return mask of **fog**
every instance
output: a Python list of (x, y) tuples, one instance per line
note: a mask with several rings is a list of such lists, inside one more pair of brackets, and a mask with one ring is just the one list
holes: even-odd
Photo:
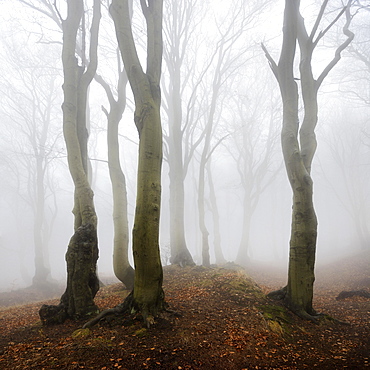
[[(187, 169), (184, 180), (185, 200), (185, 234), (187, 246), (197, 264), (202, 264), (202, 237), (199, 225), (198, 203), (199, 169), (205, 144), (204, 139), (208, 121), (212, 123), (205, 181), (205, 221), (209, 234), (211, 264), (216, 262), (214, 247), (217, 226), (214, 222), (209, 180), (213, 180), (218, 210), (222, 253), (226, 261), (236, 261), (243, 234), (243, 228), (247, 228), (246, 254), (250, 261), (285, 267), (288, 261), (292, 202), (292, 194), (285, 170), (280, 142), (282, 107), (279, 89), (260, 45), (263, 41), (277, 60), (281, 43), (283, 1), (230, 1), (193, 1), (187, 3), (195, 8), (188, 23), (189, 33), (181, 68), (181, 95), (183, 157)], [(61, 31), (52, 20), (24, 3), (43, 8), (42, 1), (2, 1), (0, 20), (0, 97), (1, 156), (0, 211), (0, 291), (7, 291), (29, 286), (35, 273), (35, 227), (38, 181), (42, 182), (44, 215), (39, 231), (45, 245), (44, 261), (50, 268), (52, 278), (63, 284), (66, 276), (65, 252), (73, 232), (73, 185), (68, 169), (62, 130), (62, 105)], [(360, 12), (353, 20), (351, 27), (356, 36), (351, 47), (344, 51), (342, 59), (322, 85), (319, 96), (319, 120), (316, 132), (318, 145), (312, 169), (314, 185), (314, 203), (318, 219), (317, 266), (370, 248), (370, 194), (368, 188), (370, 172), (370, 68), (359, 55), (370, 58), (368, 16)], [(113, 279), (112, 257), (113, 243), (112, 192), (107, 163), (106, 118), (100, 106), (107, 106), (107, 98), (101, 86), (94, 81), (90, 90), (90, 113), (89, 152), (98, 223), (99, 249), (98, 272), (102, 279)], [(160, 238), (162, 264), (169, 264), (170, 242), (169, 146), (171, 114), (169, 108), (170, 64), (163, 61), (162, 120), (164, 135), (164, 158), (162, 170), (162, 192)], [(133, 120), (132, 96), (128, 88), (127, 107), (120, 125), (120, 156), (127, 183), (129, 227), (131, 231), (135, 207), (138, 136)], [(104, 7), (99, 45), (99, 72), (112, 84), (117, 79), (115, 34), (107, 11)], [(315, 57), (314, 73), (329, 61), (342, 37), (340, 23), (331, 30)], [(171, 37), (175, 37), (171, 24), (172, 1), (165, 0), (164, 34), (165, 54), (170, 55)], [(316, 0), (303, 8), (309, 25), (318, 9)], [(145, 43), (145, 34), (141, 29), (142, 20), (134, 14), (136, 37)], [(55, 2), (63, 15), (64, 0)], [(215, 94), (215, 75), (222, 82)], [(214, 100), (216, 109), (211, 117), (210, 106)], [(178, 0), (180, 12), (187, 0)], [(338, 10), (342, 3), (334, 1), (332, 6)], [(243, 221), (245, 214), (250, 221), (247, 227)], [(41, 166), (42, 180), (36, 166)]]

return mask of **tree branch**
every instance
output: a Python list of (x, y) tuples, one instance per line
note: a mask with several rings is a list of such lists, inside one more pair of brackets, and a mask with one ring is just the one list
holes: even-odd
[(263, 43), (261, 43), (261, 47), (263, 50), (267, 59), (268, 59), (269, 65), (271, 69), (277, 80), (278, 80), (278, 67), (276, 63), (266, 48)]
[(341, 58), (341, 54), (344, 49), (351, 43), (354, 37), (354, 33), (349, 30), (349, 28), (352, 18), (350, 13), (350, 9), (351, 1), (353, 0), (350, 0), (345, 8), (346, 20), (346, 22), (343, 28), (343, 32), (347, 37), (347, 38), (337, 49), (334, 57), (328, 65), (327, 65), (318, 78), (316, 82), (316, 87), (319, 88), (319, 87), (322, 83), (324, 79), (332, 69), (339, 61)]
[[(351, 1), (352, 0), (350, 0), (348, 4), (343, 8), (342, 9), (332, 22), (323, 30), (325, 31), (321, 31), (314, 42), (313, 41), (313, 46), (315, 47), (319, 41), (331, 28), (338, 20), (346, 10), (348, 8)], [(312, 32), (310, 38), (314, 36), (313, 35)]]
[(329, 0), (325, 0), (322, 5), (320, 9), (319, 13), (317, 17), (314, 25), (311, 31), (311, 33), (309, 37), (310, 41), (313, 42), (313, 39), (316, 32), (321, 21), (327, 5), (328, 1)]

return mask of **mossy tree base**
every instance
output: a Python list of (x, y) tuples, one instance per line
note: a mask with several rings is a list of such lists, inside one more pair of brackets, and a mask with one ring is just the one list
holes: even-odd
[(318, 319), (324, 315), (320, 314), (319, 314), (312, 308), (309, 310), (305, 310), (301, 308), (303, 307), (299, 307), (293, 303), (292, 302), (289, 298), (287, 292), (287, 287), (268, 293), (267, 296), (269, 298), (278, 301), (282, 301), (285, 307), (289, 308), (288, 309), (299, 317), (303, 319), (311, 321), (315, 323), (318, 323)]

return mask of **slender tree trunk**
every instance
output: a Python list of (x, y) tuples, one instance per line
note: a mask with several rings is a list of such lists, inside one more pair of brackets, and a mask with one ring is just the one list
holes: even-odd
[[(52, 101), (50, 93), (48, 97), (45, 113), (43, 116), (43, 124), (40, 128), (40, 132), (36, 135), (37, 139), (35, 143), (33, 140), (33, 148), (36, 162), (35, 181), (34, 186), (36, 187), (35, 192), (34, 227), (35, 261), (35, 273), (32, 282), (33, 285), (43, 289), (52, 289), (51, 280), (51, 275), (48, 248), (48, 242), (50, 234), (48, 226), (52, 227), (53, 219), (51, 216), (51, 220), (45, 220), (45, 202), (46, 198), (45, 179), (47, 168), (47, 157), (45, 151), (49, 129)], [(50, 88), (50, 92), (54, 91), (54, 83), (51, 81)]]
[[(313, 203), (313, 182), (311, 176), (311, 167), (317, 144), (315, 134), (315, 129), (318, 118), (317, 92), (324, 78), (340, 59), (340, 54), (353, 38), (353, 34), (348, 29), (351, 19), (348, 8), (344, 7), (332, 24), (345, 12), (347, 21), (343, 29), (348, 38), (337, 48), (334, 59), (324, 68), (324, 70), (315, 81), (312, 72), (312, 53), (319, 39), (327, 32), (328, 28), (314, 39), (317, 30), (328, 1), (323, 2), (318, 16), (310, 35), (308, 35), (304, 25), (304, 21), (299, 10), (300, 2), (295, 0), (286, 0), (285, 4), (283, 34), (283, 43), (278, 66), (263, 46), (271, 67), (279, 83), (283, 104), (283, 124), (281, 136), (283, 155), (288, 177), (293, 193), (293, 204), (288, 277), (288, 284), (277, 296), (283, 296), (287, 305), (301, 317), (313, 320), (316, 313), (312, 306), (313, 296), (314, 273), (317, 232), (317, 220)], [(298, 88), (293, 74), (297, 40), (300, 47), (300, 77), (304, 110), (304, 117), (299, 131), (298, 102)], [(273, 291), (272, 296), (276, 295)]]
[(127, 289), (132, 289), (134, 285), (134, 271), (129, 262), (128, 257), (129, 233), (127, 211), (127, 199), (126, 180), (124, 174), (120, 165), (119, 156), (118, 125), (122, 114), (118, 117), (114, 109), (108, 117), (108, 166), (112, 185), (113, 201), (113, 213), (114, 235), (113, 258), (113, 267), (116, 277), (125, 285)]
[(313, 190), (312, 180), (304, 162), (304, 158), (308, 159), (308, 154), (299, 146), (298, 137), (299, 120), (298, 115), (298, 89), (293, 74), (293, 64), (296, 48), (297, 29), (298, 25), (299, 3), (291, 0), (286, 0), (286, 6), (284, 18), (284, 41), (278, 68), (278, 76), (283, 102), (283, 124), (281, 136), (283, 155), (288, 177), (293, 191), (293, 202), (288, 279), (286, 299), (287, 304), (296, 312), (302, 316), (316, 314), (312, 308), (315, 256), (317, 232), (317, 222), (312, 200)]
[(315, 257), (317, 230), (317, 222), (312, 200), (312, 180), (304, 162), (304, 156), (298, 141), (299, 118), (298, 113), (298, 89), (293, 74), (293, 67), (296, 49), (299, 7), (299, 2), (291, 0), (286, 0), (283, 31), (283, 44), (278, 65), (271, 64), (279, 83), (283, 102), (283, 123), (281, 135), (282, 149), (287, 173), (293, 193), (293, 202), (288, 279), (288, 283), (284, 291), (285, 301), (290, 308), (300, 315), (305, 317), (316, 314), (312, 307)]
[(206, 226), (205, 219), (205, 175), (206, 157), (206, 153), (208, 153), (208, 150), (204, 149), (202, 155), (199, 168), (198, 199), (199, 228), (200, 228), (202, 239), (202, 265), (208, 267), (210, 266), (209, 239), (208, 241), (209, 236), (209, 232)]
[(162, 287), (163, 277), (159, 245), (159, 230), (161, 195), (162, 136), (160, 109), (161, 98), (159, 85), (161, 72), (162, 52), (162, 0), (141, 1), (141, 7), (147, 23), (147, 70), (144, 74), (137, 53), (130, 22), (129, 5), (127, 0), (113, 0), (110, 8), (110, 12), (114, 21), (119, 46), (126, 71), (135, 98), (135, 114), (134, 119), (139, 135), (139, 160), (138, 167), (136, 208), (133, 232), (133, 251), (135, 267), (135, 277), (132, 302), (131, 306), (141, 312), (145, 321), (150, 325), (153, 317), (164, 308), (164, 295)]
[[(171, 263), (181, 265), (179, 266), (194, 265), (193, 259), (187, 247), (185, 236), (184, 206), (185, 200), (184, 182), (182, 158), (178, 157), (176, 158), (170, 158), (169, 162), (170, 170), (169, 176), (170, 178), (170, 235), (171, 257)], [(170, 156), (178, 156), (178, 153), (171, 152)], [(182, 145), (181, 139), (179, 144)], [(178, 151), (178, 148), (174, 150)]]
[(185, 176), (184, 172), (183, 153), (183, 134), (181, 129), (182, 121), (181, 97), (180, 90), (181, 85), (180, 76), (180, 66), (170, 73), (171, 79), (170, 93), (168, 97), (169, 123), (169, 136), (168, 140), (169, 156), (169, 162), (170, 196), (169, 200), (170, 206), (170, 236), (171, 258), (171, 263), (181, 265), (179, 266), (194, 265), (193, 259), (187, 247), (185, 235), (184, 206), (185, 201), (184, 180)]
[(45, 214), (45, 199), (44, 178), (43, 174), (44, 174), (43, 162), (45, 158), (41, 152), (36, 157), (36, 191), (34, 223), (34, 231), (35, 257), (35, 274), (33, 278), (32, 283), (34, 286), (46, 288), (47, 283), (50, 278), (50, 271), (47, 266), (46, 259), (45, 243), (43, 231), (43, 227)]
[(121, 70), (120, 56), (118, 50), (118, 61), (119, 79), (117, 89), (117, 101), (114, 97), (110, 87), (101, 76), (95, 76), (96, 81), (105, 89), (108, 98), (110, 109), (108, 113), (103, 107), (103, 110), (107, 117), (108, 125), (107, 133), (108, 159), (108, 167), (112, 186), (113, 202), (113, 222), (114, 230), (113, 253), (113, 268), (115, 276), (125, 285), (128, 290), (134, 288), (134, 271), (129, 262), (128, 256), (129, 238), (129, 232), (127, 212), (127, 197), (126, 180), (120, 164), (119, 145), (119, 137), (118, 132), (119, 124), (126, 106), (126, 86), (128, 81), (126, 73), (124, 69)]
[(213, 217), (214, 233), (213, 231), (214, 237), (214, 249), (216, 264), (221, 265), (226, 263), (223, 253), (221, 244), (220, 221), (219, 212), (217, 202), (216, 191), (215, 193), (214, 183), (212, 175), (211, 164), (211, 158), (207, 164), (207, 169), (208, 181), (210, 192), (210, 201), (212, 212)]
[[(171, 263), (183, 266), (190, 265), (194, 265), (194, 262), (186, 244), (185, 233), (184, 208), (185, 197), (184, 184), (184, 176), (182, 152), (181, 114), (177, 111), (178, 115), (174, 112), (170, 117), (169, 151), (169, 168), (170, 190), (170, 196), (169, 200), (170, 204), (170, 236), (171, 258)], [(174, 111), (182, 108), (177, 107), (177, 109), (173, 107)], [(176, 99), (177, 94), (171, 98)]]
[(243, 212), (242, 233), (238, 251), (236, 261), (239, 265), (246, 266), (250, 263), (250, 254), (249, 256), (250, 248), (250, 242), (251, 222), (251, 218), (252, 214), (250, 204), (250, 194), (247, 192), (244, 193)]

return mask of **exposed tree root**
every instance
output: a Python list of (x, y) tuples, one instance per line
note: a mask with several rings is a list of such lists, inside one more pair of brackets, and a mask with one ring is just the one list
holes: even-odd
[(84, 324), (82, 328), (85, 329), (85, 328), (89, 328), (95, 325), (102, 319), (108, 316), (113, 315), (124, 315), (130, 313), (133, 307), (133, 290), (125, 299), (122, 303), (113, 308), (107, 309), (103, 311), (95, 317)]
[(272, 299), (275, 300), (284, 300), (286, 296), (287, 292), (287, 288), (285, 287), (278, 290), (273, 291), (267, 294), (267, 297)]
[[(125, 298), (125, 300), (114, 308), (107, 309), (103, 311), (95, 317), (84, 324), (82, 328), (90, 328), (95, 325), (102, 320), (102, 319), (112, 315), (120, 316), (129, 315), (133, 313), (137, 313), (139, 311), (134, 302), (133, 291)], [(143, 320), (148, 329), (151, 326), (155, 323), (155, 317), (151, 314), (143, 314)], [(168, 305), (164, 302), (162, 307), (161, 312), (167, 313), (173, 316), (178, 317), (182, 315), (174, 311), (168, 309)]]
[(296, 315), (302, 319), (310, 321), (318, 325), (319, 321), (318, 319), (322, 316), (321, 314), (317, 314), (316, 311), (312, 310), (312, 312), (308, 312), (300, 307), (295, 307), (290, 301), (287, 297), (287, 288), (285, 285), (285, 287), (278, 290), (273, 291), (267, 294), (267, 297), (274, 300), (281, 301), (282, 301), (285, 307), (287, 308)]
[(306, 311), (302, 309), (295, 309), (291, 307), (289, 307), (289, 305), (286, 306), (295, 314), (302, 319), (313, 322), (315, 324), (319, 324), (319, 318), (323, 316), (322, 314), (311, 314)]
[[(310, 321), (316, 324), (320, 324), (320, 320), (327, 319), (333, 322), (343, 325), (351, 325), (347, 322), (341, 321), (326, 314), (318, 313), (314, 310), (309, 312), (299, 307), (294, 307), (289, 301), (286, 296), (287, 294), (287, 287), (268, 293), (267, 296), (268, 298), (279, 301), (282, 301), (285, 307), (287, 308), (293, 313), (302, 319)], [(339, 296), (335, 299), (343, 299), (351, 296), (358, 295), (368, 297), (370, 297), (369, 293), (365, 291), (355, 291), (353, 292), (341, 292)]]

